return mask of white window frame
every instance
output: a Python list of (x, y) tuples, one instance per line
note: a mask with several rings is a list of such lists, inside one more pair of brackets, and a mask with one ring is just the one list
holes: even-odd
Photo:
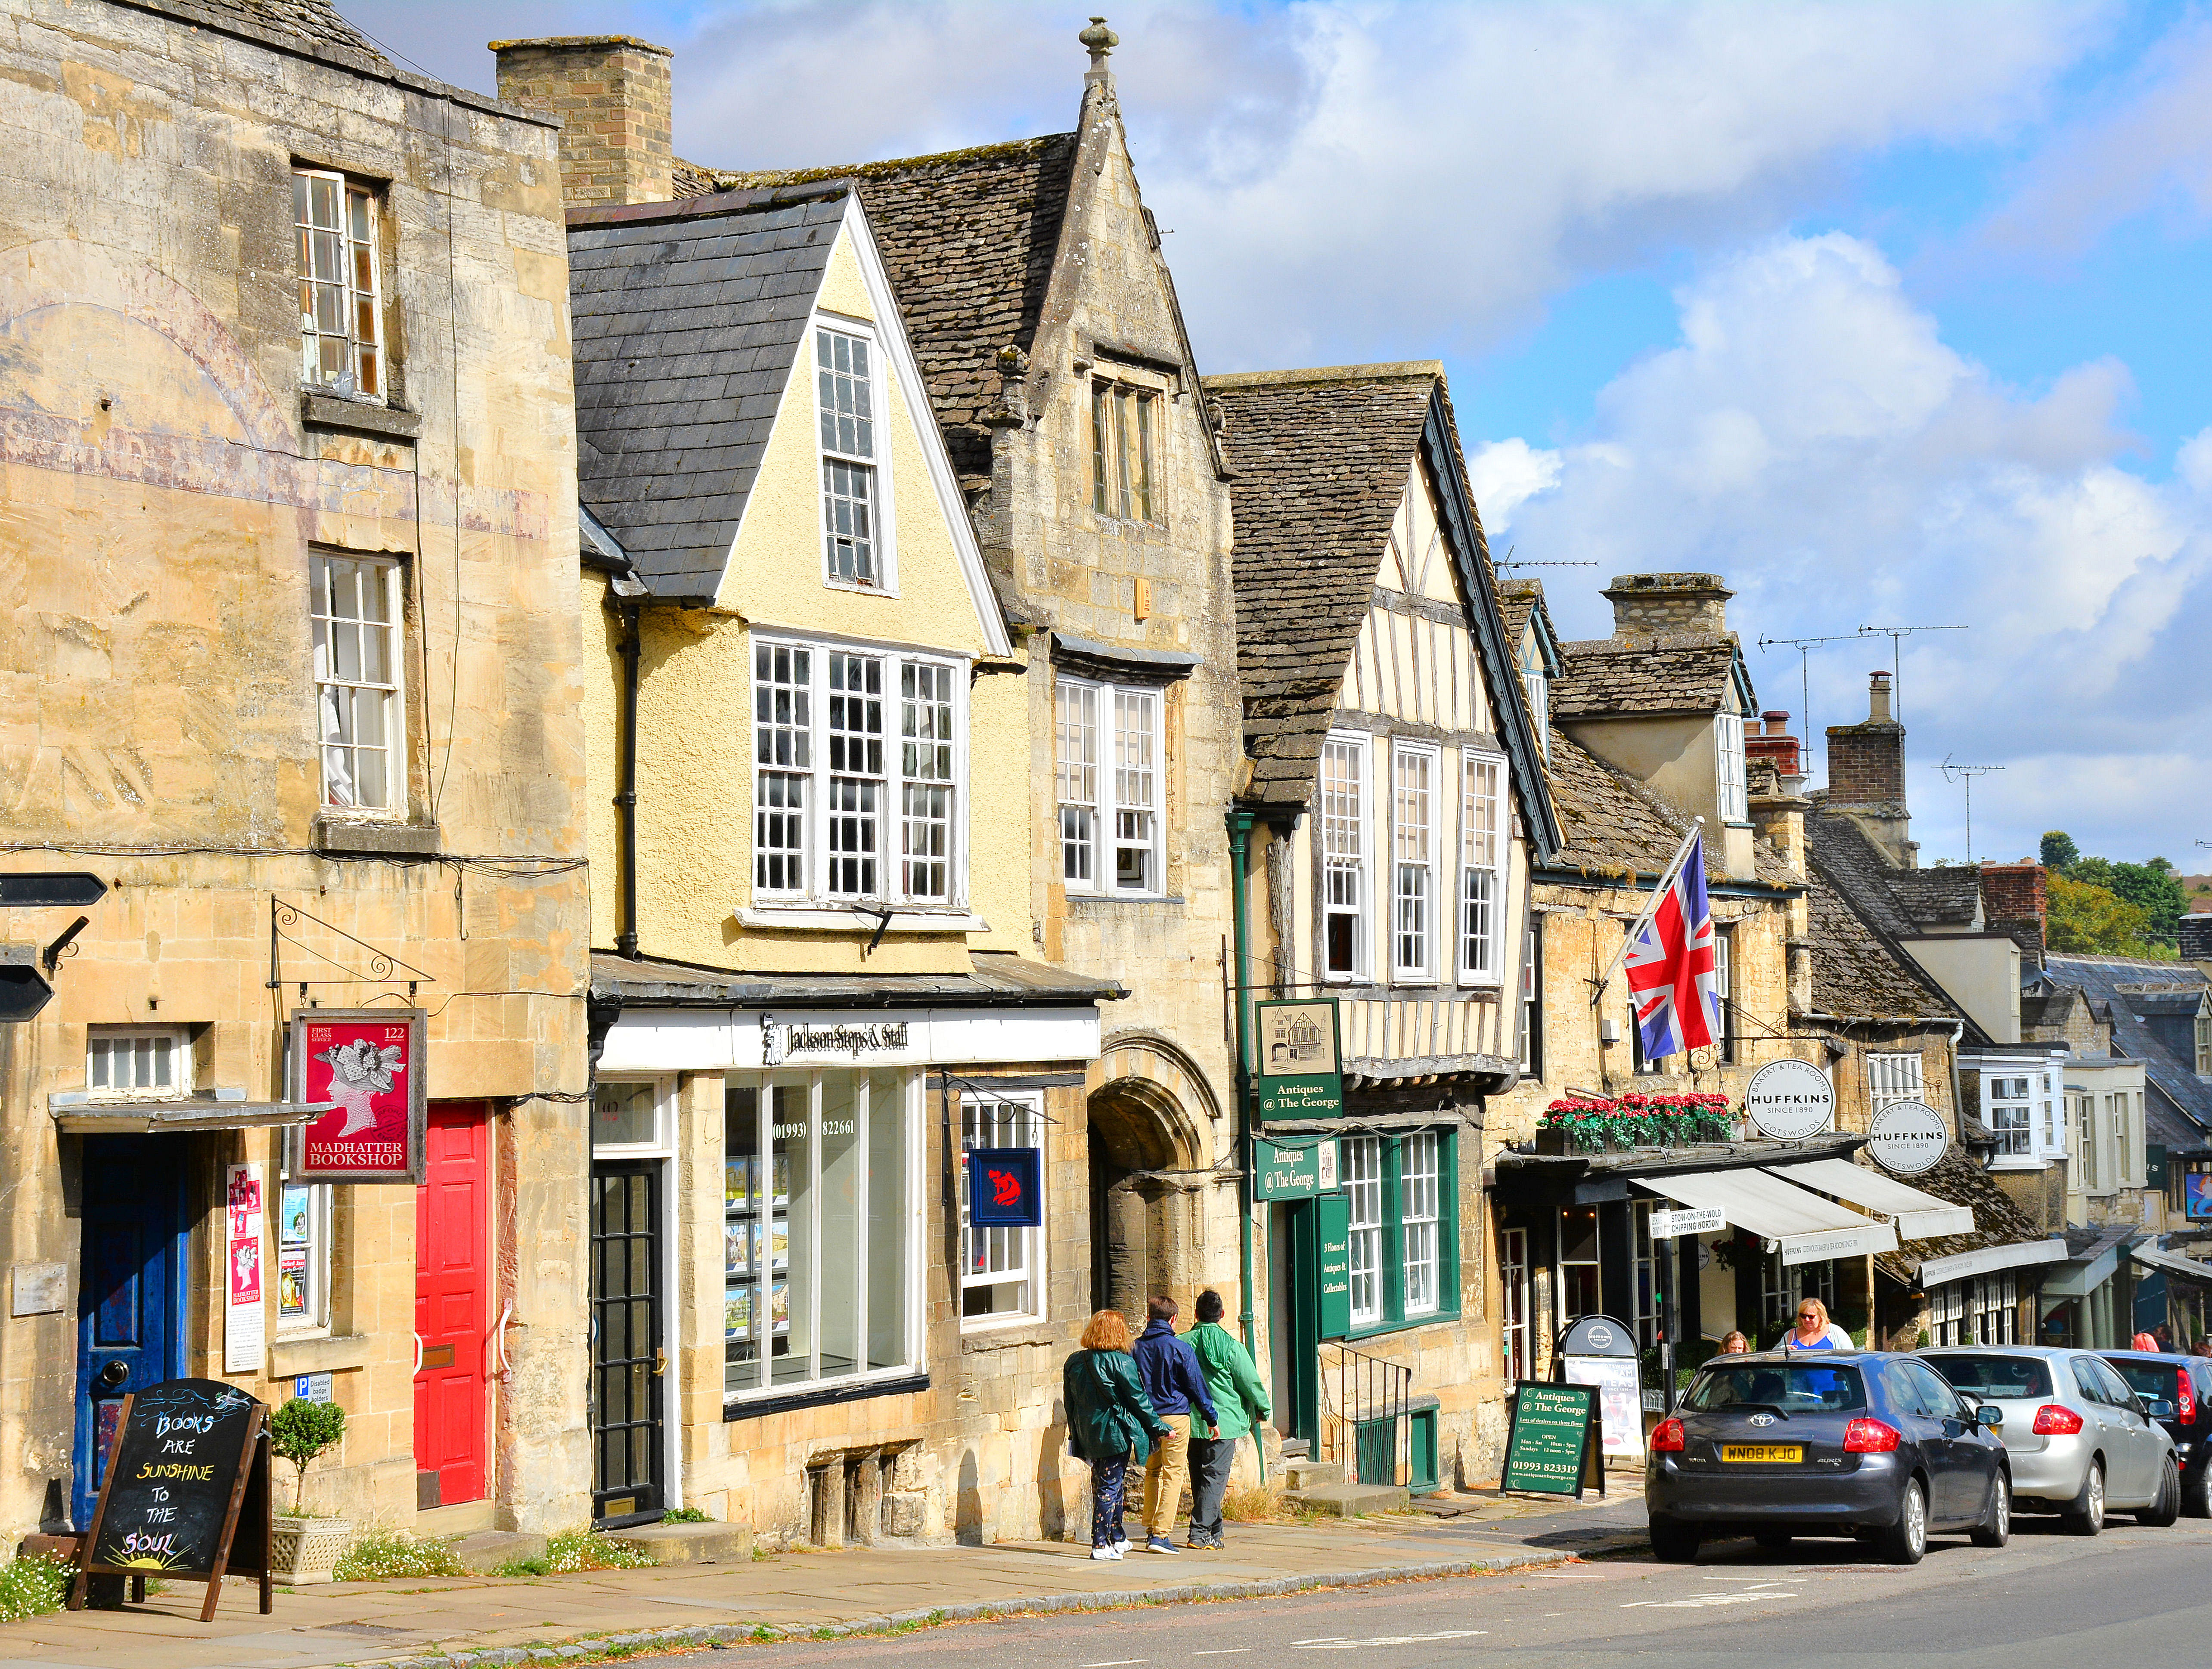
[[(186, 1099), (194, 1089), (192, 1050), (187, 1032), (183, 1027), (160, 1027), (97, 1025), (88, 1027), (85, 1080), (88, 1095), (96, 1101), (162, 1101)], [(131, 1044), (130, 1084), (117, 1083), (115, 1045)], [(147, 1044), (143, 1067), (151, 1081), (140, 1084), (137, 1044)], [(158, 1082), (164, 1061), (169, 1082)]]
[(1736, 1055), (1735, 1017), (1733, 974), (1735, 925), (1715, 923), (1713, 937), (1715, 992), (1720, 1019), (1720, 1035), (1714, 1044), (1717, 1060), (1733, 1063)]
[[(588, 1120), (589, 1150), (593, 1157), (618, 1158), (669, 1156), (672, 1151), (675, 1080), (651, 1074), (632, 1073), (611, 1073), (595, 1081)], [(617, 1087), (646, 1089), (653, 1097), (653, 1124), (650, 1134), (643, 1140), (624, 1141), (601, 1140), (598, 1134), (598, 1103), (601, 1093)]]
[[(762, 907), (848, 907), (866, 902), (921, 910), (963, 911), (968, 896), (968, 661), (955, 655), (755, 631), (749, 660), (754, 695), (751, 897)], [(933, 743), (951, 750), (951, 781), (922, 769), (915, 739), (904, 734), (905, 669), (939, 668), (949, 683), (951, 736)], [(911, 829), (909, 789), (951, 789), (951, 804), (944, 824), (946, 891), (939, 895), (912, 891), (913, 868), (904, 847)], [(832, 729), (832, 695), (854, 700), (853, 692), (830, 689), (832, 659), (840, 656), (875, 662), (881, 667), (878, 688), (858, 697), (881, 702), (878, 728), (873, 731)], [(805, 878), (802, 889), (768, 885), (769, 852), (790, 853), (789, 845), (768, 847), (762, 839), (769, 818), (789, 818), (788, 804), (769, 803), (769, 778), (801, 786), (796, 871)], [(872, 819), (875, 886), (850, 891), (836, 886), (830, 822), (840, 816)], [(882, 746), (878, 769), (864, 756), (857, 768), (834, 769), (832, 739), (857, 737)], [(878, 791), (872, 812), (841, 811), (832, 795), (833, 786), (872, 784)], [(763, 714), (763, 689), (793, 692), (788, 724)], [(781, 750), (785, 736), (806, 740), (805, 758), (762, 758)], [(763, 665), (774, 670), (778, 652), (788, 654), (789, 680), (763, 682)]]
[(1460, 872), (1455, 914), (1460, 977), (1464, 985), (1496, 986), (1502, 983), (1505, 932), (1508, 836), (1505, 814), (1507, 766), (1502, 756), (1463, 750), (1461, 756)]
[(1870, 1115), (1877, 1114), (1889, 1106), (1907, 1102), (1925, 1102), (1924, 1060), (1919, 1053), (1869, 1053), (1865, 1056)]
[(1500, 1338), (1503, 1373), (1509, 1383), (1534, 1377), (1534, 1357), (1530, 1350), (1530, 1325), (1531, 1290), (1528, 1229), (1501, 1229), (1499, 1235), (1500, 1296)]
[(1744, 717), (1726, 712), (1716, 715), (1717, 797), (1721, 817), (1726, 822), (1741, 824), (1749, 822), (1747, 792), (1747, 765)]
[[(890, 381), (885, 355), (873, 326), (864, 322), (817, 313), (809, 323), (807, 357), (822, 507), (823, 574), (825, 587), (870, 595), (898, 596), (895, 534), (896, 519), (884, 392)], [(873, 571), (870, 577), (839, 574), (831, 552), (839, 537), (830, 520), (834, 470), (866, 470), (870, 519), (869, 557)], [(867, 427), (853, 436), (854, 445), (843, 445), (845, 431), (825, 400), (825, 385), (841, 373), (821, 363), (825, 337), (859, 343), (868, 355), (867, 388), (871, 410), (857, 421)], [(835, 441), (825, 431), (825, 424), (835, 431)]]
[(1439, 950), (1438, 872), (1440, 751), (1436, 748), (1395, 740), (1392, 743), (1389, 812), (1391, 883), (1389, 899), (1390, 963), (1392, 983), (1434, 984)]
[(2002, 1069), (1983, 1074), (1984, 1120), (1996, 1138), (1996, 1157), (1997, 1161), (2029, 1159), (2034, 1155), (2037, 1091), (2041, 1074), (2014, 1069)]
[(2197, 1075), (2212, 1077), (2212, 1017), (2201, 1013), (2193, 1019), (2193, 1036), (2195, 1053), (2194, 1071)]
[[(1069, 895), (1152, 898), (1166, 895), (1167, 773), (1164, 747), (1165, 688), (1160, 686), (1104, 683), (1060, 674), (1054, 693), (1055, 798), (1063, 885)], [(1119, 859), (1124, 851), (1142, 853), (1150, 873), (1146, 885), (1122, 885)], [(1149, 837), (1140, 840), (1123, 836), (1127, 819), (1149, 818)], [(1150, 804), (1138, 804), (1131, 789), (1148, 781)], [(1139, 727), (1125, 725), (1126, 716), (1139, 707), (1148, 715)], [(1132, 741), (1140, 744), (1141, 755), (1125, 759), (1124, 751)], [(1087, 877), (1070, 872), (1088, 861)], [(1092, 798), (1067, 798), (1087, 792)]]
[(1520, 980), (1520, 1041), (1518, 1063), (1523, 1077), (1538, 1083), (1542, 1082), (1541, 1039), (1542, 1003), (1540, 976), (1542, 916), (1532, 911), (1526, 913)]
[(2038, 1091), (2037, 1128), (2034, 1151), (2036, 1158), (2045, 1160), (2063, 1160), (2069, 1151), (2062, 1065), (2054, 1064), (2043, 1066), (2037, 1071)]
[[(301, 292), (301, 379), (307, 387), (340, 397), (384, 405), (388, 400), (389, 367), (384, 343), (380, 219), (382, 206), (376, 191), (336, 171), (295, 167), (293, 170), (297, 286)], [(312, 200), (318, 182), (336, 191), (341, 225), (331, 228), (314, 221)], [(340, 330), (325, 329), (321, 304), (334, 294), (343, 313)], [(326, 343), (337, 343), (346, 367), (333, 376), (322, 364)], [(331, 241), (337, 245), (337, 276), (316, 270), (318, 258), (330, 255)], [(364, 355), (374, 388), (362, 385)], [(361, 284), (362, 264), (367, 268), (367, 288)]]
[(1542, 756), (1548, 762), (1549, 699), (1548, 682), (1540, 645), (1533, 630), (1525, 634), (1519, 658), (1522, 683), (1537, 745)]
[(1341, 1142), (1341, 1168), (1347, 1200), (1347, 1279), (1350, 1322), (1354, 1331), (1379, 1326), (1384, 1320), (1383, 1286), (1384, 1218), (1384, 1150), (1382, 1138), (1376, 1136), (1347, 1137)]
[[(1323, 744), (1319, 768), (1317, 835), (1321, 868), (1321, 940), (1318, 960), (1325, 982), (1359, 982), (1372, 976), (1372, 853), (1368, 738), (1359, 734), (1331, 733)], [(1351, 967), (1340, 969), (1332, 964), (1334, 924), (1347, 920), (1351, 935)]]
[[(276, 1188), (272, 1237), (275, 1242), (277, 1291), (276, 1333), (281, 1339), (301, 1339), (328, 1336), (331, 1332), (332, 1186), (328, 1184), (299, 1182), (280, 1174)], [(283, 1284), (287, 1263), (295, 1250), (304, 1253), (302, 1263), (305, 1314), (293, 1317), (285, 1314)], [(289, 1197), (295, 1193), (306, 1193), (305, 1241), (288, 1237), (286, 1230), (290, 1222)]]
[[(960, 1246), (961, 1329), (969, 1333), (1046, 1320), (1048, 1246), (1045, 1228), (988, 1228), (978, 1232), (969, 1225), (969, 1168), (963, 1156), (976, 1146), (1045, 1147), (1046, 1123), (1041, 1091), (962, 1091), (961, 1153), (958, 1188)], [(1021, 1302), (1013, 1309), (969, 1314), (964, 1296), (968, 1291), (1018, 1284), (1025, 1288)], [(983, 1235), (985, 1268), (977, 1271), (975, 1235)], [(984, 1141), (978, 1138), (986, 1126), (997, 1126), (999, 1139)]]
[[(320, 809), (351, 818), (404, 819), (410, 801), (410, 756), (406, 727), (406, 584), (404, 561), (393, 556), (316, 549), (310, 551), (308, 598)], [(359, 757), (366, 750), (383, 754), (384, 779), (381, 804), (361, 804)], [(363, 648), (371, 633), (384, 635), (384, 679), (371, 678)], [(360, 742), (363, 713), (374, 707), (385, 739), (380, 743)], [(383, 619), (370, 616), (362, 601), (363, 586), (372, 584), (382, 593)], [(336, 590), (342, 579), (351, 585), (355, 614), (341, 615)], [(343, 652), (349, 637), (354, 647), (349, 664)]]
[[(1436, 1131), (1417, 1131), (1398, 1141), (1402, 1315), (1408, 1321), (1436, 1314), (1441, 1308), (1440, 1284), (1444, 1265), (1441, 1239), (1442, 1143)], [(1417, 1168), (1425, 1156), (1425, 1168)]]

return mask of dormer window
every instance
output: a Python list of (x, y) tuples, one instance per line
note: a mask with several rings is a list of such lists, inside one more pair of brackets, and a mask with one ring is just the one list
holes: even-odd
[(826, 577), (830, 584), (866, 589), (884, 588), (884, 568), (879, 549), (873, 351), (867, 339), (842, 330), (816, 329), (819, 439), (822, 455)]
[(1739, 714), (1723, 713), (1716, 716), (1716, 741), (1718, 810), (1723, 822), (1733, 823), (1748, 822), (1744, 719)]
[(1548, 761), (1548, 680), (1540, 646), (1534, 630), (1524, 634), (1520, 649), (1520, 671), (1530, 718), (1539, 750)]

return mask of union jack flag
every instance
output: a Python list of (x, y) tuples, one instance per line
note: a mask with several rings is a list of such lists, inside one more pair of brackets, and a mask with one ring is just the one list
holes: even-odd
[(1717, 984), (1715, 937), (1702, 862), (1702, 840), (1692, 840), (1685, 859), (1627, 952), (1625, 967), (1645, 1058), (1651, 1060), (1714, 1043), (1723, 1035)]

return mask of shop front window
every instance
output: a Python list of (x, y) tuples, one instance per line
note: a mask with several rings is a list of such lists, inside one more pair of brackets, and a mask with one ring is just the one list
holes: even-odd
[(909, 1072), (781, 1074), (725, 1090), (725, 1389), (731, 1395), (749, 1395), (911, 1369), (915, 1362), (913, 1229), (918, 1216)]
[(1563, 1328), (1576, 1319), (1601, 1311), (1596, 1208), (1593, 1206), (1562, 1207), (1559, 1219), (1558, 1291), (1557, 1324)]
[[(1043, 1229), (1037, 1228), (1000, 1227), (975, 1228), (969, 1223), (969, 1166), (963, 1162), (960, 1168), (962, 1316), (966, 1326), (1043, 1319)], [(1042, 1147), (1042, 1106), (1033, 1094), (981, 1095), (963, 1091), (962, 1105), (962, 1152), (980, 1148)]]
[(1524, 1228), (1504, 1230), (1500, 1235), (1501, 1338), (1504, 1371), (1508, 1381), (1527, 1380), (1532, 1376), (1533, 1363), (1529, 1348), (1528, 1231)]

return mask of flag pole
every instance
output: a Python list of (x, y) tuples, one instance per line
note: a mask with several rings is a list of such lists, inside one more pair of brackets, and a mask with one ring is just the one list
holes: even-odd
[(1643, 910), (1630, 926), (1601, 977), (1595, 981), (1590, 1006), (1594, 1008), (1601, 1001), (1610, 980), (1649, 922), (1686, 861), (1691, 847), (1701, 836), (1705, 820), (1696, 817)]

